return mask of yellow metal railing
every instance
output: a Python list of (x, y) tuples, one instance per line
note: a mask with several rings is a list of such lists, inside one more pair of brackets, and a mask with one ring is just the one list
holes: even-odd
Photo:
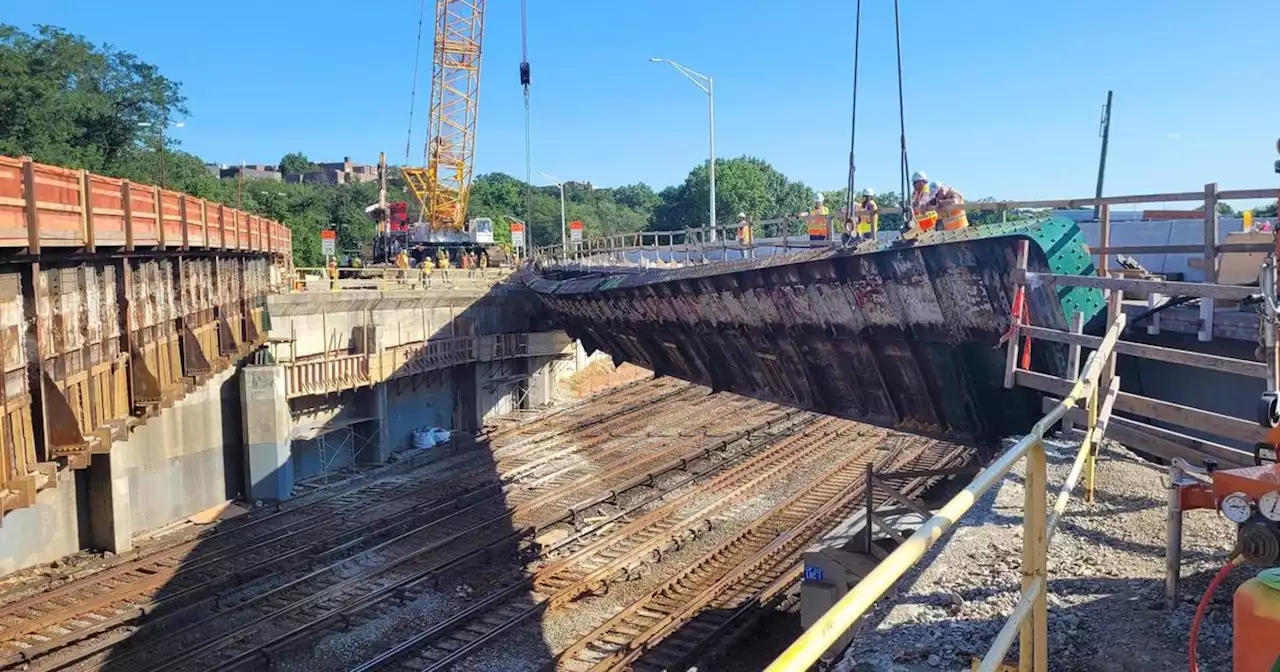
[[(1019, 670), (1041, 672), (1047, 669), (1047, 548), (1082, 472), (1088, 468), (1088, 489), (1092, 498), (1093, 464), (1096, 445), (1100, 442), (1118, 387), (1118, 379), (1111, 376), (1115, 346), (1126, 322), (1124, 314), (1114, 314), (1105, 337), (1091, 356), (1068, 394), (1021, 438), (886, 558), (787, 649), (767, 668), (767, 672), (801, 672), (808, 669), (888, 591), (935, 543), (1023, 458), (1027, 459), (1025, 483), (1024, 518), (1023, 577), (1019, 603), (977, 669), (985, 672), (998, 671), (1016, 635), (1020, 641)], [(1046, 510), (1047, 480), (1043, 435), (1084, 399), (1087, 406), (1087, 429), (1071, 470), (1059, 491), (1051, 513)], [(1105, 399), (1100, 404), (1100, 380), (1106, 379)], [(1017, 323), (1010, 348), (1017, 348)]]

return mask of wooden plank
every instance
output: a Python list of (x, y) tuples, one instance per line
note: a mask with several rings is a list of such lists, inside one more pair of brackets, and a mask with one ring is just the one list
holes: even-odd
[(1218, 201), (1233, 200), (1258, 199), (1280, 199), (1280, 189), (1272, 188), (1264, 189), (1228, 190), (1218, 192)]
[(183, 193), (179, 197), (179, 216), (182, 233), (182, 250), (188, 250), (190, 242), (188, 232), (189, 221), (188, 214), (187, 194)]
[(158, 250), (165, 250), (167, 246), (165, 227), (164, 204), (162, 196), (162, 191), (158, 185), (152, 185), (156, 216), (155, 220), (158, 232)]
[(1169, 296), (1192, 296), (1231, 300), (1242, 300), (1258, 292), (1257, 288), (1202, 283), (1128, 279), (1122, 278), (1105, 278), (1034, 272), (1020, 273), (1015, 269), (1014, 281), (1029, 284), (1039, 283), (1051, 286), (1070, 286), (1091, 287), (1106, 290), (1117, 289), (1122, 291), (1139, 293), (1156, 292)]
[(1216, 183), (1207, 183), (1204, 189), (1204, 244), (1203, 248), (1205, 263), (1204, 274), (1208, 283), (1217, 283), (1217, 268), (1216, 257), (1217, 253), (1219, 216), (1217, 212), (1218, 192)]
[[(1127, 446), (1164, 459), (1181, 458), (1197, 464), (1206, 457), (1220, 461), (1224, 467), (1249, 466), (1253, 464), (1252, 453), (1211, 441), (1198, 438), (1124, 417), (1113, 416), (1109, 419), (1105, 436)], [(1068, 409), (1066, 418), (1081, 424), (1087, 421), (1087, 410), (1078, 408)], [(1056, 406), (1059, 400), (1046, 396), (1042, 403), (1045, 413)]]
[(34, 164), (30, 157), (22, 157), (22, 176), (26, 224), (28, 236), (28, 253), (37, 255), (40, 251), (40, 236), (38, 207), (35, 190)]
[[(1205, 246), (1197, 244), (1185, 245), (1135, 245), (1113, 246), (1108, 248), (1110, 255), (1127, 254), (1202, 254)], [(1267, 253), (1273, 250), (1274, 246), (1263, 243), (1225, 243), (1215, 247), (1220, 254), (1233, 253)], [(1188, 261), (1194, 267), (1204, 262), (1198, 257)], [(1090, 248), (1090, 253), (1096, 255), (1100, 254), (1101, 246)]]
[[(1257, 423), (1242, 419), (1121, 391), (1117, 396), (1114, 410), (1197, 430), (1249, 444), (1263, 442), (1266, 432)], [(1015, 376), (1018, 385), (1062, 397), (1068, 393), (1073, 383), (1050, 375), (1020, 369)]]
[[(1249, 377), (1266, 379), (1265, 363), (1218, 356), (1159, 346), (1123, 341), (1117, 341), (1115, 348), (1116, 353)], [(1094, 349), (1098, 348), (1102, 341), (1101, 337), (1059, 331), (1043, 327), (1025, 326), (1021, 329), (1037, 339)]]
[(1109, 256), (1114, 253), (1110, 250), (1110, 205), (1105, 203), (1100, 206), (1100, 242), (1098, 254), (1100, 258), (1096, 274), (1100, 277), (1108, 277), (1109, 261)]
[(133, 251), (135, 247), (134, 243), (133, 218), (131, 198), (131, 188), (129, 180), (123, 180), (121, 184), (123, 216), (124, 218), (125, 240), (125, 245), (124, 249), (127, 251)]
[(94, 216), (91, 204), (92, 191), (91, 186), (91, 174), (81, 169), (80, 173), (79, 186), (81, 209), (81, 220), (86, 249), (90, 253), (96, 252), (96, 235), (94, 229)]

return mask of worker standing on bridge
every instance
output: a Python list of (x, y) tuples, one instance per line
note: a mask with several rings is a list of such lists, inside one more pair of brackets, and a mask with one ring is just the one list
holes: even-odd
[(478, 262), (479, 268), (483, 271), (488, 268), (489, 264), (489, 257), (486, 251), (482, 251), (479, 258)]
[(933, 207), (932, 198), (927, 175), (920, 170), (912, 175), (912, 184), (913, 190), (909, 201), (911, 219), (906, 235), (914, 238), (922, 233), (930, 232), (935, 228), (939, 214)]
[(737, 218), (737, 243), (744, 245), (750, 245), (752, 241), (752, 227), (745, 213), (740, 211)]
[(330, 257), (327, 265), (328, 267), (328, 273), (330, 280), (331, 290), (338, 290), (338, 284), (339, 272), (336, 257)]
[(817, 192), (814, 197), (814, 205), (810, 212), (806, 214), (805, 219), (810, 241), (821, 241), (829, 239), (829, 221), (830, 211), (824, 203), (824, 197), (821, 192)]
[(878, 232), (878, 205), (875, 199), (875, 194), (872, 189), (868, 188), (863, 190), (856, 208), (856, 226), (855, 231), (859, 239), (874, 239)]
[(943, 230), (955, 230), (969, 227), (967, 213), (963, 206), (965, 201), (962, 193), (944, 184), (933, 182), (929, 186), (931, 194), (930, 205), (940, 214)]
[(423, 256), (423, 258), (420, 264), (420, 276), (423, 287), (425, 288), (429, 285), (430, 277), (434, 268), (434, 264), (429, 254)]

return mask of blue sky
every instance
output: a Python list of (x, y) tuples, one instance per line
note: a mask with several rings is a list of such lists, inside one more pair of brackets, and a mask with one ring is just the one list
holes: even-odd
[[(1267, 37), (1280, 23), (1280, 3), (1273, 0), (1074, 0), (1066, 2), (904, 0), (902, 17), (907, 128), (911, 165), (976, 197), (1051, 198), (1091, 196), (1096, 176), (1100, 108), (1109, 88), (1116, 91), (1107, 194), (1195, 190), (1212, 180), (1229, 189), (1274, 185), (1275, 140), (1280, 134), (1280, 90), (1274, 83), (1278, 58)], [(716, 78), (717, 150), (722, 158), (747, 154), (763, 157), (788, 175), (819, 188), (840, 188), (846, 177), (851, 104), (854, 0), (528, 0), (535, 170), (603, 186), (643, 181), (659, 188), (679, 182), (707, 154), (706, 97), (668, 66), (647, 62), (650, 55), (670, 58)], [(300, 149), (314, 160), (374, 161), (383, 148), (394, 162), (403, 159), (419, 2), (415, 0), (224, 0), (213, 2), (58, 0), (1, 0), (0, 20), (21, 26), (50, 23), (135, 53), (183, 83), (192, 114), (180, 132), (184, 148), (213, 161), (275, 163), (284, 153)], [(476, 171), (524, 174), (523, 112), (517, 69), (520, 58), (519, 7), (515, 0), (489, 0), (485, 44)], [(892, 1), (865, 0), (858, 127), (859, 186), (897, 188), (898, 136)], [(425, 77), (419, 90), (415, 156), (425, 130)]]

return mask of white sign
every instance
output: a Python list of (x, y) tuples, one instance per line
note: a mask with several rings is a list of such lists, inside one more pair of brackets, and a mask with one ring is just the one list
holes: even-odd
[(513, 247), (522, 248), (526, 246), (524, 226), (522, 223), (513, 222), (511, 225), (510, 230)]
[(336, 256), (336, 231), (332, 230), (322, 230), (320, 234), (322, 246), (322, 254), (327, 257)]

